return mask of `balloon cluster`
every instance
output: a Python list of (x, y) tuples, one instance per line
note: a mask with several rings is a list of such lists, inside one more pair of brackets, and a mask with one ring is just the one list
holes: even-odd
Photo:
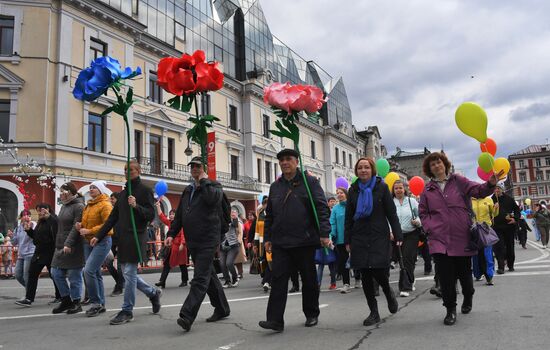
[(495, 141), (487, 136), (487, 129), (488, 121), (486, 113), (481, 106), (472, 102), (465, 102), (458, 107), (455, 113), (455, 121), (459, 129), (465, 134), (477, 140), (480, 144), (481, 153), (478, 158), (478, 164), (477, 173), (481, 180), (488, 181), (492, 175), (501, 173), (499, 180), (505, 179), (510, 169), (510, 163), (505, 157), (495, 158), (497, 150), (497, 145)]

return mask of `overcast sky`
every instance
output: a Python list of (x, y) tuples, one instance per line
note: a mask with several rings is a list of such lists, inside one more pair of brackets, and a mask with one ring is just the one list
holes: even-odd
[(360, 130), (369, 125), (377, 125), (390, 155), (394, 154), (397, 145), (405, 150), (420, 150), (425, 146), (437, 151), (442, 145), (457, 168), (462, 170), (470, 177), (477, 180), (476, 172), (479, 144), (459, 131), (454, 121), (454, 113), (459, 104), (466, 101), (478, 102), (487, 111), (489, 121), (488, 134), (500, 146), (496, 155), (504, 157), (529, 145), (547, 143), (550, 133), (550, 1), (508, 0), (461, 1), (433, 0), (363, 0), (359, 1), (297, 0), (261, 0), (262, 6), (272, 33), (307, 60), (314, 60), (333, 76), (343, 76), (352, 111), (354, 124)]

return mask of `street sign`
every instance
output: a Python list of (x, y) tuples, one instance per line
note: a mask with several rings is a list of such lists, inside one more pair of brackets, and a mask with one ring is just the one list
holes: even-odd
[(214, 180), (216, 180), (216, 168), (215, 145), (215, 132), (211, 132), (207, 134), (207, 170), (209, 179)]

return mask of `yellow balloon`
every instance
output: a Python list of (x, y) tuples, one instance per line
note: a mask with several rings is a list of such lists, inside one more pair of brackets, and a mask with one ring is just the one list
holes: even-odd
[(505, 158), (501, 157), (496, 159), (495, 159), (493, 167), (495, 175), (496, 174), (497, 174), (503, 170), (503, 174), (498, 178), (501, 179), (505, 178), (510, 170), (510, 164), (508, 160)]
[(524, 199), (526, 200), (524, 201), (526, 205), (530, 206), (531, 204), (531, 199), (530, 198), (526, 198), (528, 199)]
[(484, 143), (487, 139), (487, 126), (488, 122), (486, 113), (481, 106), (472, 102), (465, 102), (458, 107), (455, 113), (455, 121), (459, 129), (465, 134), (475, 139), (481, 143)]
[(399, 175), (398, 174), (394, 172), (391, 172), (386, 175), (385, 179), (384, 179), (390, 190), (391, 192), (395, 182), (400, 179)]

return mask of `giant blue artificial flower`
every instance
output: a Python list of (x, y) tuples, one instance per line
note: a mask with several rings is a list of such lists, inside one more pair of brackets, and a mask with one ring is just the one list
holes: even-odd
[(104, 93), (115, 83), (121, 79), (130, 79), (141, 74), (141, 68), (139, 67), (134, 71), (129, 67), (122, 70), (119, 61), (106, 55), (105, 57), (100, 57), (93, 61), (92, 62), (90, 67), (84, 69), (80, 72), (73, 90), (73, 96), (77, 99), (90, 102), (95, 100)]

